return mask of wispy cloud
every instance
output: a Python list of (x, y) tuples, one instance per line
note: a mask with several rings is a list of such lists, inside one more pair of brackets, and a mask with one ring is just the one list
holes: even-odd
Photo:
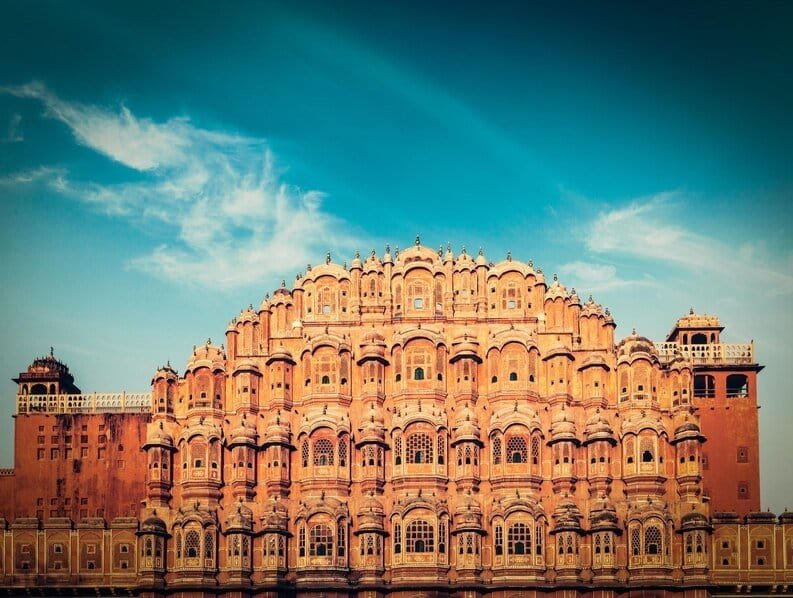
[(679, 224), (679, 213), (693, 199), (680, 192), (667, 192), (636, 200), (627, 206), (603, 212), (593, 221), (586, 234), (585, 242), (588, 251), (605, 256), (621, 256), (664, 263), (696, 272), (718, 274), (731, 279), (738, 271), (746, 281), (762, 284), (766, 291), (777, 294), (793, 294), (793, 278), (790, 255), (780, 257), (771, 255), (761, 242), (727, 243), (719, 239), (692, 231)]
[(322, 192), (302, 190), (282, 182), (274, 156), (264, 140), (226, 132), (201, 129), (182, 117), (160, 122), (138, 116), (122, 105), (118, 110), (62, 100), (40, 82), (14, 87), (0, 87), (1, 92), (42, 102), (46, 116), (66, 124), (80, 144), (139, 173), (128, 183), (105, 184), (100, 181), (74, 181), (66, 172), (46, 167), (0, 179), (5, 184), (30, 183), (43, 180), (59, 193), (91, 205), (107, 214), (140, 222), (157, 221), (176, 228), (175, 241), (162, 244), (148, 254), (132, 260), (131, 266), (169, 280), (212, 287), (239, 287), (275, 274), (295, 271), (327, 248), (349, 251), (354, 242), (345, 223), (322, 210)]
[(24, 141), (24, 136), (21, 127), (22, 118), (20, 114), (16, 113), (12, 115), (12, 116), (9, 122), (6, 135), (0, 140), (3, 143), (18, 143)]
[(581, 289), (587, 292), (596, 292), (609, 291), (628, 287), (649, 286), (656, 284), (651, 280), (629, 280), (621, 278), (617, 275), (617, 268), (610, 264), (603, 264), (581, 261), (573, 261), (560, 266), (559, 270), (561, 274)]

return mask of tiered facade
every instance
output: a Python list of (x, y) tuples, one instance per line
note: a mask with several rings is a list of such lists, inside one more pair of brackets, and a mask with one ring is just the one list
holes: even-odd
[[(80, 395), (64, 366), (52, 356), (38, 360), (19, 379), (16, 468), (0, 478), (4, 517), (0, 562), (1, 584), (12, 588), (124, 590), (148, 596), (461, 596), (620, 595), (632, 589), (695, 595), (752, 590), (786, 592), (793, 577), (793, 516), (760, 513), (754, 346), (723, 346), (717, 319), (692, 314), (681, 319), (664, 344), (633, 334), (615, 344), (613, 317), (591, 299), (583, 302), (555, 279), (548, 285), (541, 270), (510, 258), (496, 265), (479, 256), (422, 247), (418, 242), (408, 250), (353, 260), (349, 267), (327, 261), (299, 275), (292, 290), (283, 285), (257, 309), (247, 308), (229, 325), (224, 346), (207, 342), (194, 348), (183, 375), (166, 365), (155, 372), (144, 409), (139, 395)], [(712, 408), (726, 417), (750, 418), (726, 433), (731, 420), (702, 416)]]

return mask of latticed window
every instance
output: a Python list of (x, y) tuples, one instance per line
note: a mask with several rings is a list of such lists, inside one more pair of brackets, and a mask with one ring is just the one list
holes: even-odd
[(438, 444), (438, 464), (445, 464), (445, 453), (446, 449), (445, 436), (442, 432), (437, 436)]
[(526, 439), (521, 436), (512, 436), (507, 439), (507, 463), (528, 463), (528, 455)]
[(299, 551), (299, 556), (304, 557), (306, 552), (306, 533), (305, 526), (301, 526), (299, 529), (298, 545)]
[(523, 523), (516, 523), (509, 526), (508, 533), (508, 554), (517, 555), (530, 554), (531, 550), (531, 536), (530, 527)]
[(240, 540), (239, 535), (235, 535), (231, 538), (231, 542), (229, 543), (228, 550), (229, 556), (240, 556), (241, 551)]
[(402, 440), (401, 436), (394, 437), (394, 456), (396, 465), (401, 465), (402, 461)]
[(213, 536), (210, 532), (206, 532), (204, 538), (204, 544), (205, 558), (210, 559), (214, 559), (214, 540)]
[(420, 519), (415, 520), (408, 524), (405, 530), (406, 552), (411, 553), (425, 553), (434, 551), (434, 528), (429, 522)]
[(401, 524), (395, 522), (394, 527), (394, 553), (397, 554), (401, 553), (402, 543)]
[(330, 556), (332, 553), (332, 532), (329, 526), (321, 524), (311, 527), (309, 534), (309, 556)]
[(496, 525), (494, 530), (495, 542), (495, 555), (503, 555), (503, 527), (500, 525)]
[(336, 383), (336, 356), (327, 354), (326, 354), (319, 357), (316, 361), (315, 379), (319, 381), (321, 385), (330, 385)]
[(301, 458), (303, 467), (308, 467), (309, 461), (309, 444), (307, 439), (304, 439), (301, 445)]
[(344, 520), (340, 520), (337, 525), (337, 555), (344, 558), (346, 550), (346, 533), (345, 524)]
[(595, 534), (594, 538), (593, 549), (595, 554), (600, 554), (601, 552), (601, 535), (599, 534)]
[(176, 538), (176, 558), (181, 560), (182, 556), (182, 535), (177, 533)]
[(654, 451), (653, 440), (650, 438), (642, 438), (640, 442), (640, 447), (641, 461), (644, 463), (652, 462), (654, 459)]
[(143, 551), (144, 556), (149, 557), (151, 557), (153, 552), (153, 543), (151, 538), (146, 538), (144, 548), (144, 553)]
[(612, 541), (611, 534), (606, 532), (603, 536), (603, 552), (606, 554), (610, 554), (612, 551), (612, 545), (611, 547)]
[(538, 523), (535, 528), (535, 554), (539, 556), (543, 554), (544, 530), (542, 523)]
[(532, 465), (538, 465), (540, 460), (540, 441), (537, 436), (533, 436), (531, 441), (531, 445)]
[(189, 530), (185, 535), (185, 553), (187, 558), (197, 558), (199, 555), (199, 544), (200, 540), (199, 533), (194, 530)]
[(438, 543), (438, 553), (445, 554), (446, 550), (447, 528), (447, 524), (445, 519), (442, 519), (439, 524)]
[(638, 556), (640, 553), (640, 531), (638, 527), (634, 527), (631, 531), (631, 554), (634, 556)]
[(521, 308), (521, 301), (520, 292), (516, 284), (517, 283), (509, 283), (502, 291), (502, 310)]
[(426, 380), (430, 380), (432, 376), (431, 359), (428, 350), (413, 349), (407, 353), (407, 373), (408, 377), (419, 381)]
[(702, 553), (707, 551), (706, 546), (703, 540), (703, 536), (702, 532), (697, 532), (696, 537), (696, 553)]
[(407, 437), (406, 445), (407, 453), (406, 458), (408, 463), (415, 464), (421, 464), (432, 463), (433, 459), (433, 454), (432, 441), (429, 435), (422, 433), (414, 433)]
[(501, 463), (502, 455), (502, 445), (501, 440), (498, 436), (494, 436), (492, 440), (492, 454), (493, 464), (497, 465)]
[(326, 466), (334, 464), (334, 452), (333, 443), (328, 439), (323, 439), (316, 440), (313, 447), (313, 464), (316, 466)]
[(651, 525), (646, 528), (645, 533), (645, 554), (652, 555), (657, 555), (662, 553), (662, 536), (659, 528)]
[(347, 437), (342, 437), (339, 442), (339, 446), (338, 450), (339, 456), (339, 465), (342, 467), (346, 466), (347, 456)]

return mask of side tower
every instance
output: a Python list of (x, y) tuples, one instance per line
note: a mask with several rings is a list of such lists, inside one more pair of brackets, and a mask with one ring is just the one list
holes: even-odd
[(755, 359), (753, 342), (732, 344), (722, 343), (720, 337), (724, 328), (716, 316), (695, 314), (692, 308), (689, 314), (679, 319), (661, 347), (662, 354), (670, 356), (677, 351), (694, 366), (693, 398), (700, 415), (702, 431), (708, 440), (703, 456), (702, 471), (705, 494), (711, 498), (711, 512), (735, 512), (742, 516), (760, 509), (759, 441), (757, 386), (757, 375), (763, 368)]

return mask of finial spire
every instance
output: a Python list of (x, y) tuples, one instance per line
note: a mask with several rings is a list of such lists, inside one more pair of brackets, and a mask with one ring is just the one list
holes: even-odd
[(281, 288), (285, 288), (286, 286), (286, 284), (285, 279), (282, 279), (281, 282)]
[(331, 252), (329, 251), (327, 251), (325, 260), (326, 264), (330, 264), (331, 262)]
[(415, 239), (415, 243), (416, 247), (420, 247), (421, 243), (420, 236), (420, 234), (417, 234)]
[(512, 253), (513, 252), (509, 251), (507, 253), (507, 258), (506, 258), (508, 262), (511, 262), (512, 260)]
[(50, 348), (50, 356), (53, 357), (54, 357), (54, 348), (52, 345)]

